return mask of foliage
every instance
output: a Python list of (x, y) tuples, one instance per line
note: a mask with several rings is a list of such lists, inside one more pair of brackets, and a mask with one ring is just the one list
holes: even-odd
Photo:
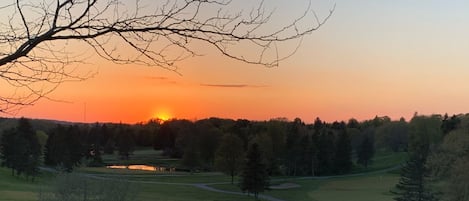
[(51, 166), (56, 166), (62, 168), (68, 172), (72, 172), (73, 168), (81, 164), (81, 160), (84, 154), (83, 155), (84, 150), (80, 141), (80, 132), (78, 126), (70, 126), (66, 127), (61, 125), (57, 125), (57, 127), (51, 131), (47, 140), (44, 153), (45, 157), (45, 164)]
[(363, 140), (358, 148), (357, 154), (358, 158), (357, 159), (357, 163), (365, 166), (366, 169), (371, 162), (372, 162), (371, 159), (373, 158), (375, 151), (374, 145), (374, 141), (372, 137), (367, 135), (366, 134)]
[(392, 192), (396, 195), (395, 200), (400, 201), (426, 201), (439, 200), (436, 193), (432, 192), (435, 190), (431, 186), (428, 178), (431, 170), (426, 165), (427, 159), (432, 149), (441, 137), (441, 120), (436, 116), (425, 117), (423, 116), (415, 116), (410, 123), (409, 159), (402, 169), (401, 173), (401, 177), (396, 187), (397, 191)]
[(85, 176), (77, 174), (62, 174), (57, 177), (55, 188), (51, 193), (40, 191), (38, 200), (41, 201), (130, 201), (134, 200), (137, 195), (135, 189), (128, 182), (120, 180), (93, 180), (85, 177)]
[(41, 153), (41, 146), (35, 131), (33, 129), (28, 119), (20, 118), (18, 121), (18, 126), (15, 128), (9, 130), (3, 135), (1, 143), (1, 153), (2, 165), (12, 169), (12, 173), (14, 176), (16, 170), (16, 174), (19, 175), (23, 174), (27, 177), (31, 177), (33, 181), (35, 177), (39, 171), (39, 165)]
[(257, 143), (253, 143), (250, 147), (246, 155), (246, 162), (244, 163), (244, 167), (241, 176), (240, 187), (243, 192), (253, 193), (256, 199), (258, 199), (258, 194), (269, 188), (269, 178), (266, 165), (264, 164), (261, 152)]
[(220, 145), (216, 151), (215, 162), (215, 167), (219, 170), (231, 176), (231, 183), (234, 184), (234, 177), (238, 172), (242, 166), (244, 155), (243, 145), (241, 140), (237, 136), (230, 134), (226, 134), (223, 138)]
[(135, 141), (132, 135), (132, 130), (124, 126), (121, 126), (117, 129), (119, 130), (117, 134), (117, 147), (118, 153), (121, 158), (127, 161), (134, 150), (135, 145)]
[(396, 186), (396, 190), (391, 192), (396, 195), (395, 200), (398, 201), (433, 201), (438, 200), (435, 193), (432, 190), (428, 183), (428, 178), (429, 170), (425, 165), (425, 157), (421, 156), (417, 154), (413, 154), (403, 167), (401, 171), (401, 177), (398, 184)]
[(335, 172), (338, 174), (344, 174), (350, 172), (352, 168), (352, 151), (351, 142), (348, 133), (347, 133), (344, 128), (338, 136), (336, 147), (334, 162)]

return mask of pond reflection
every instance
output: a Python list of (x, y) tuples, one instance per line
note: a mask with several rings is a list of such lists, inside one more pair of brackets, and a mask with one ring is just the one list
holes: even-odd
[(162, 167), (145, 165), (109, 165), (111, 166), (106, 166), (106, 168), (115, 169), (119, 169), (138, 170), (147, 171), (162, 172), (174, 172), (175, 170), (175, 168)]

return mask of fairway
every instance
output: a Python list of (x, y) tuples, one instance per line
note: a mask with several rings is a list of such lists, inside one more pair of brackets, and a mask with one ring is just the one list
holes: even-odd
[[(295, 188), (270, 190), (263, 193), (263, 194), (286, 201), (374, 201), (392, 201), (392, 195), (388, 192), (398, 181), (399, 175), (372, 171), (394, 167), (405, 159), (405, 153), (384, 152), (376, 154), (373, 164), (368, 168), (356, 167), (353, 172), (361, 174), (348, 176), (311, 178), (299, 177), (271, 177), (271, 184), (291, 183), (297, 186)], [(239, 179), (235, 176), (235, 185), (230, 184), (231, 177), (217, 172), (207, 172), (191, 174), (187, 172), (176, 172), (172, 173), (131, 170), (125, 169), (111, 169), (103, 167), (80, 167), (75, 170), (87, 178), (110, 180), (122, 180), (129, 181), (137, 194), (136, 201), (151, 201), (155, 200), (170, 201), (236, 201), (253, 200), (253, 198), (243, 195), (236, 195), (210, 191), (196, 186), (200, 184), (204, 184), (219, 190), (242, 193), (236, 183)], [(39, 190), (48, 191), (54, 189), (55, 174), (44, 172), (34, 182), (28, 181), (22, 177), (12, 177), (10, 169), (0, 168), (0, 201), (36, 201)], [(167, 159), (161, 156), (161, 152), (150, 149), (142, 149), (134, 152), (133, 159), (129, 161), (122, 161), (115, 155), (104, 155), (104, 159), (107, 163), (130, 164), (135, 162), (142, 163), (159, 165)], [(180, 163), (174, 159), (173, 163)]]

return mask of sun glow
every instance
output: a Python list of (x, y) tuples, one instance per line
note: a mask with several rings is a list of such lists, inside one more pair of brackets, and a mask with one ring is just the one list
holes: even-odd
[(171, 119), (172, 117), (172, 116), (169, 112), (165, 111), (158, 111), (158, 113), (157, 111), (153, 117), (154, 118), (162, 121), (166, 121)]

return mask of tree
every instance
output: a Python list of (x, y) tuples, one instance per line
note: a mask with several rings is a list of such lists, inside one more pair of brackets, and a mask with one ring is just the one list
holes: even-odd
[(62, 168), (67, 172), (72, 172), (73, 168), (79, 165), (83, 156), (83, 147), (80, 140), (80, 132), (78, 126), (70, 126), (67, 128), (61, 125), (57, 125), (57, 127), (50, 133), (46, 143), (44, 155), (45, 155), (45, 165), (56, 166)]
[(189, 168), (190, 173), (192, 174), (200, 164), (200, 155), (198, 151), (196, 142), (189, 142), (185, 147), (183, 156), (181, 162), (182, 165), (188, 168)]
[(398, 184), (396, 186), (396, 190), (391, 192), (396, 195), (395, 200), (398, 201), (434, 201), (438, 200), (435, 193), (432, 192), (432, 189), (429, 188), (427, 179), (429, 171), (425, 166), (425, 158), (414, 154), (409, 159), (403, 167), (401, 171), (401, 177)]
[(1, 148), (1, 157), (2, 161), (1, 165), (11, 169), (12, 171), (12, 175), (15, 175), (15, 171), (17, 166), (18, 160), (23, 149), (23, 147), (16, 144), (19, 140), (18, 137), (14, 131), (14, 129), (10, 129), (10, 130), (5, 131), (2, 137), (0, 148)]
[(409, 140), (409, 159), (403, 167), (401, 171), (401, 177), (398, 184), (396, 186), (396, 191), (392, 191), (396, 195), (395, 200), (398, 201), (427, 201), (438, 200), (438, 198), (430, 185), (428, 178), (430, 174), (430, 170), (426, 165), (428, 157), (432, 148), (439, 140), (442, 134), (440, 129), (441, 125), (441, 120), (435, 116), (428, 117), (422, 116), (416, 116), (410, 121)]
[(372, 157), (374, 156), (375, 150), (374, 145), (374, 141), (372, 137), (367, 135), (365, 135), (364, 138), (360, 144), (358, 148), (357, 153), (358, 158), (357, 159), (357, 163), (362, 165), (365, 166), (366, 169), (368, 166), (371, 162)]
[(127, 128), (121, 125), (119, 129), (119, 133), (117, 135), (117, 147), (118, 153), (121, 158), (122, 159), (127, 160), (130, 158), (130, 154), (132, 154), (134, 150), (135, 142), (130, 129)]
[(250, 147), (247, 153), (246, 160), (241, 176), (240, 187), (243, 192), (253, 193), (257, 201), (259, 192), (263, 192), (264, 190), (269, 188), (269, 178), (266, 165), (263, 162), (262, 155), (260, 151), (257, 143), (253, 143)]
[(336, 148), (334, 160), (334, 168), (338, 174), (344, 174), (350, 172), (350, 171), (352, 167), (352, 158), (351, 160), (352, 154), (352, 148), (350, 138), (347, 132), (343, 129), (338, 136), (338, 138), (336, 144)]
[[(251, 9), (242, 8), (235, 10), (234, 1), (224, 0), (203, 1), (199, 0), (175, 1), (167, 1), (158, 5), (159, 1), (143, 1), (89, 0), (55, 0), (1, 2), (0, 9), (4, 15), (9, 17), (0, 26), (0, 79), (12, 86), (11, 95), (0, 94), (0, 111), (5, 112), (14, 109), (11, 107), (30, 105), (54, 90), (61, 83), (65, 81), (86, 79), (89, 75), (76, 74), (76, 65), (84, 62), (90, 56), (86, 50), (91, 48), (97, 56), (118, 64), (137, 64), (162, 67), (177, 72), (176, 62), (191, 56), (198, 56), (200, 51), (198, 44), (202, 44), (205, 49), (207, 45), (229, 58), (252, 64), (258, 64), (270, 67), (275, 66), (282, 60), (292, 55), (278, 56), (277, 43), (299, 39), (321, 27), (331, 15), (333, 7), (328, 15), (321, 19), (308, 7), (289, 23), (274, 27), (275, 23), (270, 23), (273, 13), (266, 11), (262, 2)], [(239, 51), (240, 47), (250, 48), (259, 54), (246, 53)], [(309, 23), (310, 17), (314, 23)], [(19, 90), (25, 93), (15, 93)]]
[(335, 137), (334, 134), (330, 131), (328, 131), (324, 130), (319, 136), (318, 143), (317, 141), (318, 148), (317, 161), (318, 159), (317, 166), (317, 171), (318, 175), (327, 175), (332, 173), (333, 168), (334, 146)]
[(20, 118), (18, 121), (18, 126), (8, 131), (4, 135), (2, 139), (2, 146), (1, 151), (2, 165), (6, 166), (12, 169), (13, 176), (15, 170), (17, 175), (25, 174), (28, 179), (31, 175), (32, 181), (39, 172), (39, 162), (41, 154), (41, 147), (37, 136), (30, 123), (28, 119)]
[(226, 134), (223, 138), (220, 145), (216, 151), (215, 162), (215, 168), (231, 176), (231, 183), (234, 184), (234, 177), (238, 172), (242, 165), (243, 161), (243, 156), (244, 152), (243, 145), (242, 141), (236, 136), (232, 134)]

